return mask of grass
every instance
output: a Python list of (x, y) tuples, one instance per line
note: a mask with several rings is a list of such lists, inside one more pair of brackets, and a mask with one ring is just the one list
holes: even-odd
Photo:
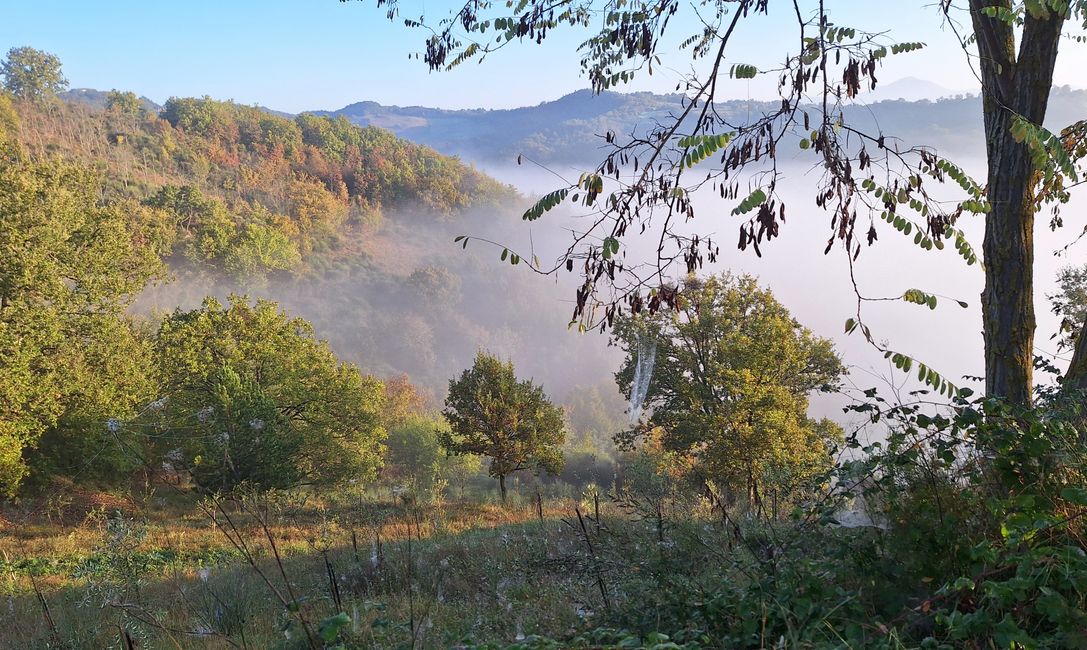
[(334, 637), (346, 647), (450, 647), (467, 643), (508, 643), (528, 635), (564, 636), (584, 625), (584, 613), (599, 605), (598, 582), (567, 560), (586, 551), (571, 499), (544, 499), (541, 519), (535, 503), (497, 504), (466, 500), (420, 507), (391, 496), (351, 491), (324, 494), (301, 492), (205, 505), (178, 497), (148, 499), (122, 513), (96, 508), (77, 521), (35, 517), (4, 527), (0, 535), (0, 555), (5, 603), (0, 603), (0, 647), (125, 648), (126, 634), (140, 648), (310, 647), (306, 637), (320, 637), (321, 622), (341, 612), (347, 615)]

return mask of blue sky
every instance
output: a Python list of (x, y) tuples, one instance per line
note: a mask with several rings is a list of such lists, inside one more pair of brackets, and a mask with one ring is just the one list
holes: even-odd
[[(500, 108), (536, 104), (584, 87), (575, 50), (581, 34), (564, 31), (542, 46), (526, 44), (499, 52), (480, 65), (472, 63), (451, 72), (429, 73), (422, 62), (408, 58), (421, 47), (425, 34), (404, 27), (401, 21), (390, 22), (372, 0), (342, 3), (337, 0), (190, 0), (183, 2), (116, 0), (99, 3), (69, 0), (8, 2), (0, 28), (0, 51), (26, 44), (58, 54), (73, 87), (133, 90), (160, 103), (170, 96), (210, 96), (294, 112), (310, 109), (334, 109), (355, 101), (374, 100), (384, 104)], [(930, 80), (953, 91), (968, 90), (976, 85), (953, 36), (940, 28), (941, 17), (931, 0), (881, 2), (838, 0), (833, 18), (839, 23), (875, 31), (889, 29), (891, 39), (927, 41), (930, 49), (889, 62), (880, 76), (886, 82), (909, 76)], [(780, 6), (773, 16), (752, 21), (735, 44), (736, 60), (766, 66), (781, 62), (785, 48), (796, 39)], [(447, 13), (453, 2), (402, 0), (402, 14), (436, 19)], [(1065, 58), (1056, 83), (1086, 86), (1083, 53)], [(764, 96), (773, 93), (773, 79), (734, 83), (727, 91), (735, 97)], [(632, 89), (666, 92), (674, 89), (677, 75), (666, 71), (633, 84)], [(689, 61), (680, 56), (665, 60), (666, 68), (687, 69)], [(671, 34), (680, 35), (682, 23)]]

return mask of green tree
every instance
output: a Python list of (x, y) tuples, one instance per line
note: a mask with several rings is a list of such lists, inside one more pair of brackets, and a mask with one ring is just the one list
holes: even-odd
[(208, 297), (200, 308), (189, 312), (179, 310), (164, 320), (155, 338), (155, 358), (167, 403), (160, 417), (168, 435), (183, 440), (183, 450), (197, 480), (206, 488), (228, 488), (246, 482), (262, 488), (312, 483), (334, 483), (347, 479), (370, 480), (381, 466), (385, 433), (380, 420), (385, 391), (380, 381), (361, 374), (355, 367), (339, 362), (326, 342), (317, 339), (311, 326), (302, 319), (287, 317), (274, 303), (261, 300), (252, 305), (243, 297), (234, 296), (227, 307)]
[[(841, 430), (828, 422), (815, 422), (807, 417), (809, 393), (835, 389), (844, 369), (829, 340), (819, 338), (800, 325), (767, 289), (760, 288), (753, 277), (725, 274), (704, 279), (688, 278), (683, 288), (685, 297), (676, 312), (623, 320), (616, 325), (615, 335), (628, 354), (616, 378), (622, 391), (631, 392), (639, 362), (642, 374), (651, 373), (644, 405), (651, 412), (643, 429), (660, 427), (666, 448), (692, 456), (706, 478), (759, 506), (768, 476), (801, 473), (830, 464), (829, 444), (841, 435)], [(646, 367), (646, 359), (655, 346), (655, 367)]]
[(612, 448), (614, 435), (630, 426), (625, 412), (629, 404), (621, 394), (612, 380), (603, 380), (598, 384), (586, 386), (579, 385), (572, 388), (563, 404), (569, 431), (578, 433), (591, 439), (594, 445), (606, 449)]
[(561, 470), (563, 463), (561, 447), (565, 439), (562, 410), (551, 403), (542, 389), (530, 380), (518, 381), (511, 362), (504, 362), (481, 350), (476, 356), (473, 366), (463, 372), (459, 378), (450, 381), (449, 390), (442, 413), (451, 429), (441, 434), (441, 445), (452, 454), (473, 454), (490, 458), (489, 474), (498, 480), (503, 503), (507, 497), (506, 476), (533, 467), (554, 474)]
[(126, 91), (111, 90), (107, 95), (106, 104), (107, 110), (114, 112), (121, 115), (132, 116), (140, 116), (144, 111), (143, 104), (139, 98), (134, 92)]
[(68, 82), (62, 73), (60, 60), (55, 55), (25, 46), (10, 49), (5, 60), (0, 65), (0, 76), (4, 77), (3, 87), (15, 96), (25, 100), (38, 101), (52, 97), (67, 88)]
[(252, 280), (261, 280), (270, 272), (295, 270), (303, 263), (297, 247), (285, 233), (271, 225), (253, 221), (244, 224), (235, 240), (225, 254), (224, 269), (237, 277)]
[(1067, 266), (1060, 269), (1057, 276), (1058, 292), (1049, 296), (1053, 312), (1061, 318), (1060, 331), (1054, 334), (1052, 338), (1059, 338), (1059, 346), (1063, 349), (1074, 348), (1077, 334), (1087, 320), (1087, 265), (1081, 266)]
[(98, 420), (98, 436), (106, 417), (126, 417), (143, 394), (143, 368), (126, 357), (135, 346), (122, 316), (132, 297), (163, 270), (159, 254), (139, 217), (141, 213), (124, 204), (100, 202), (101, 185), (94, 172), (59, 161), (31, 163), (16, 152), (14, 159), (0, 156), (0, 492), (14, 493), (28, 472), (26, 452), (38, 444), (40, 436), (68, 414), (67, 422)]
[(121, 484), (142, 464), (140, 453), (146, 446), (145, 431), (124, 424), (154, 400), (157, 387), (146, 323), (130, 320), (122, 314), (112, 314), (75, 324), (68, 336), (80, 345), (79, 351), (66, 353), (61, 361), (62, 377), (58, 380), (64, 392), (63, 407), (55, 423), (45, 430), (36, 444), (27, 449), (28, 487), (41, 486), (53, 477), (60, 476), (103, 484)]
[(1067, 390), (1083, 392), (1087, 391), (1087, 337), (1084, 333), (1084, 329), (1087, 325), (1087, 266), (1066, 266), (1057, 273), (1058, 293), (1049, 296), (1053, 312), (1062, 319), (1059, 328), (1052, 338), (1058, 338), (1059, 349), (1072, 349), (1073, 353), (1062, 385)]
[(403, 474), (420, 482), (424, 482), (430, 475), (434, 465), (444, 453), (441, 448), (438, 431), (442, 423), (428, 417), (416, 415), (407, 417), (390, 430), (387, 442), (388, 453), (387, 458), (389, 465), (396, 468)]
[(230, 256), (234, 258), (230, 263), (234, 272), (242, 272), (261, 262), (271, 262), (279, 266), (290, 265), (292, 256), (288, 246), (278, 234), (265, 231), (258, 225), (254, 231), (245, 233), (247, 240), (239, 250), (231, 250), (238, 235), (237, 224), (220, 199), (206, 196), (195, 186), (180, 186), (163, 186), (156, 194), (145, 201), (149, 207), (168, 211), (174, 215), (181, 242), (184, 242), (184, 255), (191, 262), (218, 268), (225, 267)]
[(163, 106), (159, 116), (178, 129), (202, 135), (209, 135), (212, 129), (221, 120), (223, 111), (223, 103), (213, 101), (209, 96), (201, 98), (184, 98), (170, 97)]
[[(1044, 203), (1067, 201), (1087, 151), (1087, 120), (1078, 120), (1055, 135), (1044, 127), (1059, 46), (1071, 21), (1087, 27), (1087, 0), (976, 0), (936, 3), (933, 17), (953, 26), (964, 48), (964, 61), (980, 78), (986, 151), (986, 178), (980, 184), (930, 147), (895, 148), (892, 134), (853, 122), (844, 109), (865, 89), (876, 88), (878, 67), (888, 58), (924, 47), (923, 43), (889, 41), (885, 33), (837, 23), (831, 13), (846, 2), (819, 2), (815, 6), (748, 0), (693, 6), (678, 0), (634, 4), (627, 10), (600, 0), (526, 0), (514, 6), (472, 0), (456, 6), (437, 24), (408, 21), (427, 32), (424, 62), (433, 70), (448, 69), (489, 54), (517, 40), (539, 43), (565, 28), (589, 31), (579, 48), (582, 68), (596, 93), (619, 86), (660, 67), (678, 24), (691, 26), (674, 40), (692, 59), (690, 70), (675, 87), (685, 95), (672, 118), (628, 139), (608, 133), (609, 150), (597, 170), (548, 195), (524, 214), (534, 220), (566, 200), (596, 211), (592, 227), (551, 266), (532, 265), (542, 273), (578, 268), (582, 276), (573, 317), (587, 327), (610, 323), (623, 310), (674, 308), (679, 296), (668, 288), (675, 278), (718, 258), (719, 239), (677, 227), (696, 217), (695, 190), (707, 186), (727, 201), (740, 222), (738, 247), (755, 251), (780, 234), (785, 222), (782, 170), (777, 162), (784, 143), (794, 143), (823, 170), (813, 201), (829, 215), (828, 253), (837, 241), (851, 259), (879, 239), (878, 216), (925, 250), (943, 249), (948, 239), (969, 264), (978, 258), (957, 221), (964, 215), (985, 214), (983, 320), (986, 394), (1021, 405), (1031, 404), (1034, 335), (1033, 276), (1035, 215)], [(719, 98), (732, 95), (729, 79), (749, 79), (762, 75), (776, 76), (781, 100), (735, 120)], [(735, 40), (771, 15), (779, 19), (775, 33), (789, 34), (770, 71), (747, 63)], [(658, 258), (639, 265), (624, 254), (641, 236), (653, 241)], [(951, 180), (963, 190), (960, 202), (949, 206), (943, 193), (930, 194), (928, 187)], [(857, 327), (870, 343), (882, 348), (867, 327)], [(607, 188), (604, 176), (632, 179)], [(1072, 364), (1069, 375), (1087, 371), (1086, 364)], [(936, 385), (945, 393), (955, 392), (941, 377)], [(395, 2), (390, 2), (389, 18), (397, 17)]]

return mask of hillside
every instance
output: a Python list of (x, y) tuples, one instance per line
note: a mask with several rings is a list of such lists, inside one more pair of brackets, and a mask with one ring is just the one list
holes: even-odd
[(255, 108), (207, 99), (170, 99), (156, 115), (137, 100), (99, 108), (82, 96), (43, 107), (17, 102), (20, 141), (37, 158), (59, 157), (93, 166), (102, 178), (106, 201), (138, 201), (140, 218), (148, 221), (169, 264), (172, 280), (147, 288), (136, 303), (138, 311), (160, 313), (199, 305), (204, 296), (240, 293), (276, 300), (293, 313), (308, 318), (342, 358), (380, 376), (406, 373), (435, 397), (443, 396), (446, 382), (482, 347), (516, 358), (529, 341), (546, 353), (525, 361), (526, 371), (552, 385), (561, 398), (575, 383), (608, 381), (603, 340), (566, 333), (567, 310), (558, 300), (566, 294), (559, 286), (498, 261), (489, 249), (463, 250), (451, 240), (463, 232), (502, 240), (521, 228), (520, 198), (514, 191), (459, 161), (399, 138), (383, 128), (354, 126), (345, 119), (304, 115), (291, 119)]
[(38, 156), (56, 155), (94, 165), (103, 172), (114, 197), (136, 199), (167, 213), (176, 223), (169, 252), (176, 266), (183, 261), (246, 278), (273, 272), (303, 273), (321, 269), (359, 246), (365, 225), (378, 223), (387, 212), (405, 209), (422, 210), (441, 221), (473, 209), (492, 208), (514, 199), (514, 192), (457, 160), (398, 138), (382, 128), (357, 127), (344, 120), (306, 115), (291, 119), (254, 108), (204, 98), (170, 99), (156, 115), (131, 93), (117, 95), (108, 108), (100, 109), (88, 101), (62, 102), (45, 110), (24, 102), (19, 107), (23, 143)]

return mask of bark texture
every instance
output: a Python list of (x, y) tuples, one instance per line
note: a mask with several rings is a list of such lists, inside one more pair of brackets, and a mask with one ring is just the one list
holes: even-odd
[(1039, 126), (1045, 117), (1064, 16), (1051, 11), (1043, 17), (1027, 13), (1017, 54), (1013, 27), (1001, 19), (984, 14), (986, 6), (1012, 10), (1011, 0), (970, 0), (970, 10), (978, 46), (987, 154), (987, 198), (992, 210), (987, 216), (983, 248), (985, 283), (982, 299), (985, 358), (986, 394), (1023, 405), (1030, 403), (1032, 395), (1033, 343), (1036, 324), (1033, 302), (1033, 280), (1036, 171), (1027, 144), (1016, 141), (1010, 130), (1017, 115)]

